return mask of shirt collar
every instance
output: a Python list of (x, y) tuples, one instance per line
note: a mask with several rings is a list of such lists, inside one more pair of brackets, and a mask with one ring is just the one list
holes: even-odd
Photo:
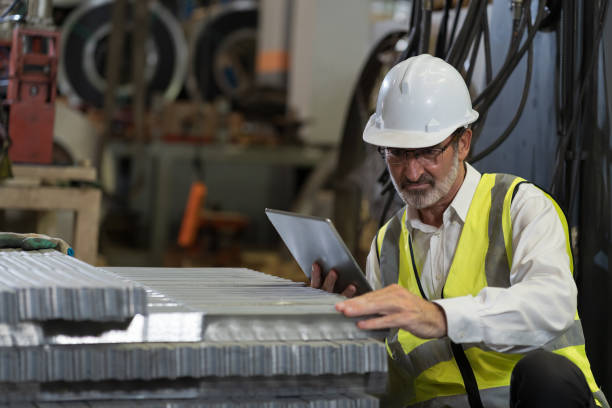
[(466, 169), (466, 174), (463, 182), (458, 192), (449, 207), (452, 207), (456, 213), (460, 218), (462, 222), (465, 222), (470, 205), (478, 185), (481, 178), (481, 174), (467, 162), (465, 163)]
[[(451, 211), (455, 213), (464, 224), (472, 200), (482, 175), (473, 167), (465, 161), (466, 173), (463, 183), (449, 206), (445, 211), (443, 215), (444, 225), (451, 215)], [(417, 210), (408, 206), (407, 213), (407, 223), (409, 227), (416, 228), (426, 232), (432, 232), (436, 230), (435, 227), (425, 224), (421, 221)]]

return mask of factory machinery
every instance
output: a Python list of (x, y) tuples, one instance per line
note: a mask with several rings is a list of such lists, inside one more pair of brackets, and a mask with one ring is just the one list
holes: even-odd
[[(112, 117), (131, 117), (128, 107), (140, 100), (143, 109), (150, 108), (154, 100), (162, 104), (174, 101), (184, 86), (193, 100), (211, 102), (222, 95), (234, 102), (254, 87), (254, 69), (258, 4), (251, 0), (234, 1), (222, 6), (211, 6), (192, 28), (193, 34), (186, 39), (175, 1), (144, 1), (144, 25), (137, 22), (138, 2), (102, 0), (67, 2), (73, 5), (60, 28), (55, 26), (52, 18), (54, 3), (50, 0), (0, 0), (0, 95), (4, 107), (0, 115), (0, 164), (8, 153), (12, 162), (51, 164), (55, 150), (71, 150), (53, 138), (55, 103), (58, 89), (74, 106), (110, 109)], [(123, 28), (117, 48), (113, 44), (112, 28), (114, 24)], [(122, 6), (121, 19), (114, 21), (114, 8), (118, 2)], [(135, 72), (142, 72), (142, 81), (136, 81)], [(139, 110), (138, 121), (144, 121)], [(123, 115), (114, 111), (124, 109)], [(141, 71), (134, 68), (142, 65)]]
[(386, 381), (387, 359), (385, 345), (369, 332), (358, 330), (354, 322), (335, 311), (334, 304), (343, 298), (298, 283), (246, 269), (194, 268), (97, 268), (56, 251), (1, 250), (0, 258), (0, 404), (39, 407), (96, 407), (100, 406), (151, 407), (378, 407), (378, 399), (372, 395), (383, 393)]
[(7, 151), (10, 145), (10, 160), (15, 161), (37, 163), (50, 163), (52, 158), (53, 128), (55, 112), (56, 82), (59, 57), (59, 32), (52, 26), (50, 1), (34, 0), (27, 3), (27, 12), (20, 14), (13, 14), (22, 3), (15, 0), (6, 5), (0, 2), (0, 87), (0, 95), (2, 99), (2, 110), (0, 114), (0, 140), (2, 144), (0, 151), (0, 161), (6, 160)]

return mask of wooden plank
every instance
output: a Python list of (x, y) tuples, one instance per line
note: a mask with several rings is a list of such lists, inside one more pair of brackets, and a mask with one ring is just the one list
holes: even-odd
[(54, 182), (61, 181), (84, 181), (95, 182), (97, 176), (95, 168), (90, 166), (52, 166), (30, 165), (24, 165), (16, 164), (12, 166), (13, 173), (15, 178), (24, 178), (49, 180)]
[(99, 190), (94, 188), (73, 188), (51, 187), (25, 187), (3, 186), (0, 189), (0, 208), (40, 210), (76, 210), (92, 205), (92, 200), (93, 192), (99, 193)]
[(85, 187), (73, 188), (51, 187), (28, 187), (0, 186), (0, 209), (23, 209), (44, 211), (53, 210), (72, 210), (76, 212), (74, 232), (74, 242), (75, 257), (91, 264), (95, 264), (97, 255), (99, 222), (100, 215), (101, 193), (100, 189)]
[[(101, 191), (96, 189), (90, 189), (82, 199), (91, 203), (90, 205), (79, 209), (76, 213), (74, 228), (74, 242), (75, 257), (95, 266), (98, 250)], [(92, 204), (97, 202), (97, 205)]]

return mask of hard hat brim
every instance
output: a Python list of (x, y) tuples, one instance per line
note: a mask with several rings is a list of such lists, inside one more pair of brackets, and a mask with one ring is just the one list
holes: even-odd
[(472, 109), (470, 117), (466, 117), (465, 121), (449, 127), (435, 131), (414, 131), (387, 129), (381, 129), (376, 127), (373, 120), (369, 120), (363, 133), (363, 140), (367, 143), (378, 146), (411, 149), (422, 148), (434, 146), (445, 140), (456, 130), (460, 127), (469, 125), (478, 119), (479, 113)]

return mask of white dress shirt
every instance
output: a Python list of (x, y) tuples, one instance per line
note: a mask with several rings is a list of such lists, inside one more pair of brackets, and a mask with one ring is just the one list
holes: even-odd
[[(552, 203), (539, 189), (531, 184), (524, 184), (520, 186), (511, 205), (512, 236), (513, 254), (509, 288), (485, 287), (476, 295), (441, 299), (441, 294), (473, 196), (481, 177), (479, 172), (466, 163), (466, 177), (455, 198), (443, 214), (443, 223), (439, 228), (423, 223), (415, 209), (408, 207), (407, 226), (412, 238), (416, 265), (421, 274), (421, 281), (425, 295), (443, 308), (447, 317), (448, 335), (455, 343), (475, 343), (495, 351), (522, 353), (540, 347), (560, 334), (573, 323), (577, 304), (577, 289), (569, 268), (569, 261), (566, 249), (566, 238), (562, 224)], [(366, 271), (367, 279), (375, 290), (382, 288), (375, 238), (367, 260)]]

